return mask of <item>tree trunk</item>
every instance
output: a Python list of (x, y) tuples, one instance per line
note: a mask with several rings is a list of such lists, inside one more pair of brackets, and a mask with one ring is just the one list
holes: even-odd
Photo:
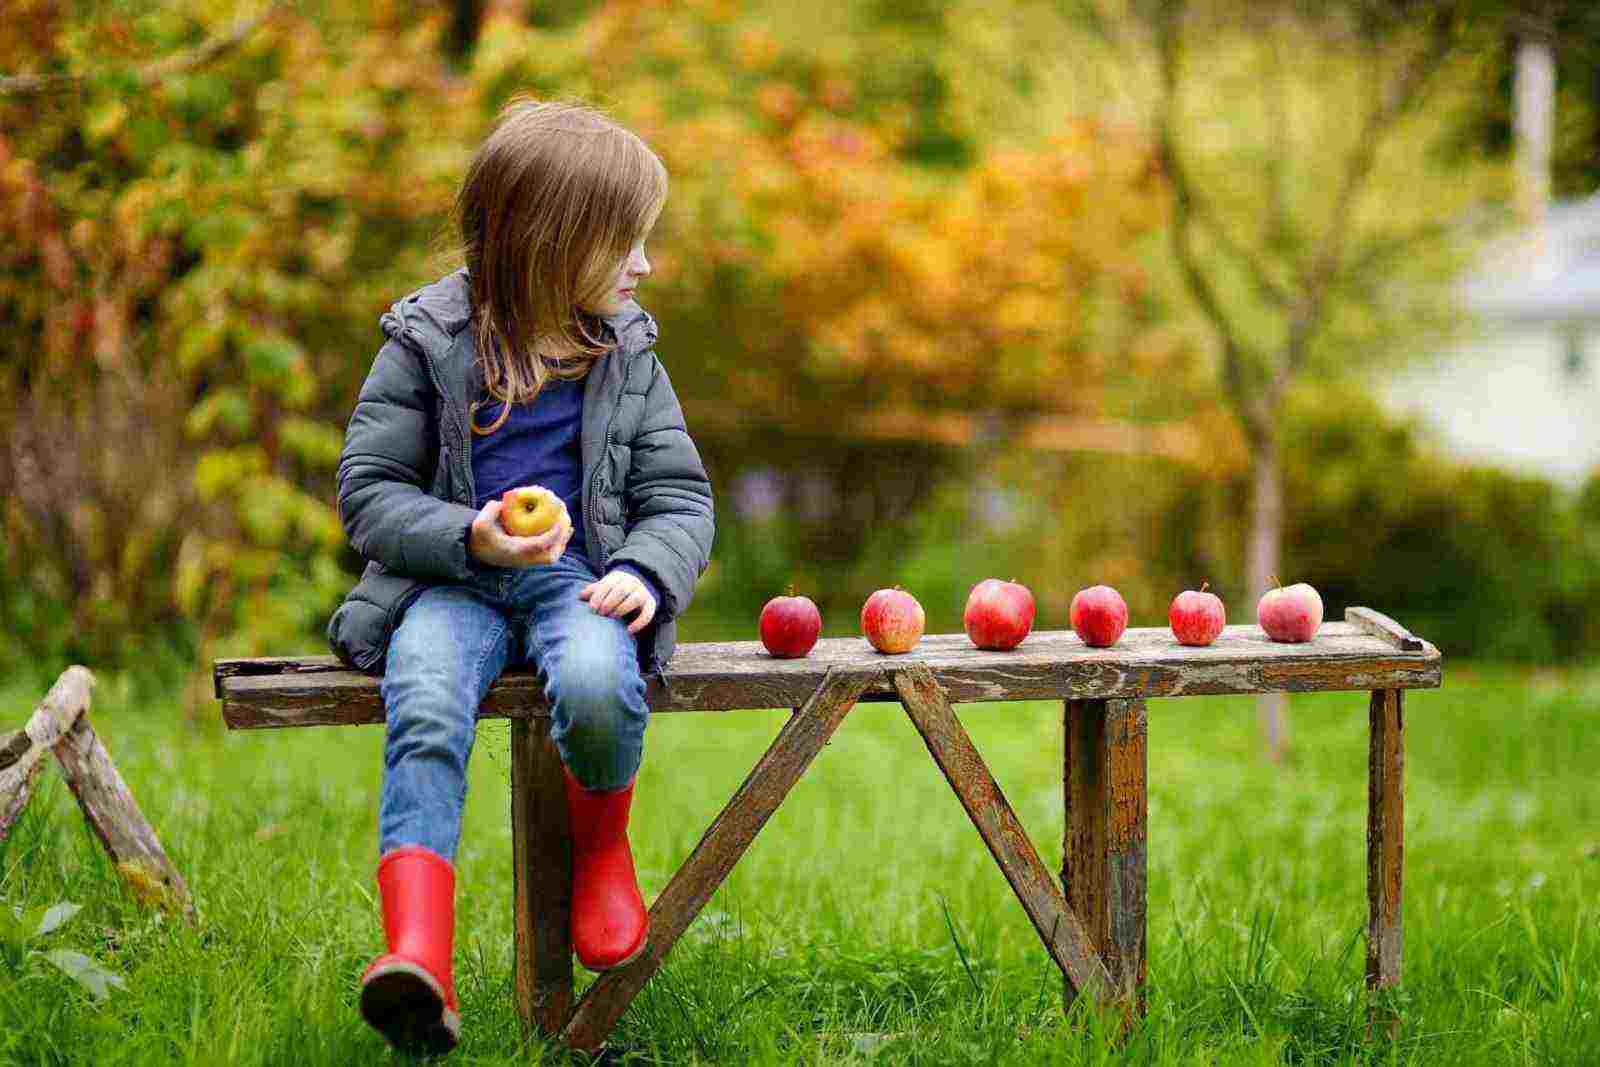
[[(1276, 428), (1269, 428), (1256, 440), (1252, 462), (1253, 490), (1247, 573), (1248, 586), (1242, 599), (1253, 615), (1255, 603), (1266, 590), (1277, 584), (1283, 521), (1283, 477), (1279, 437)], [(1277, 763), (1288, 755), (1289, 743), (1286, 695), (1282, 693), (1267, 693), (1257, 697), (1258, 716), (1269, 757)]]
[(1528, 32), (1516, 44), (1513, 121), (1517, 180), (1516, 203), (1520, 220), (1537, 235), (1545, 220), (1550, 188), (1550, 171), (1555, 103), (1555, 62), (1552, 44), (1544, 32)]
[(444, 41), (444, 47), (449, 59), (464, 66), (478, 38), (484, 15), (484, 0), (454, 0), (450, 5), (452, 15)]

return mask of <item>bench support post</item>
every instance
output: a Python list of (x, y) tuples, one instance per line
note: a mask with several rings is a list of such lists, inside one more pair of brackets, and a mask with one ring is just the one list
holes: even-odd
[(514, 884), (515, 1000), (521, 1018), (546, 1037), (559, 1034), (571, 1010), (573, 977), (570, 937), (571, 871), (569, 824), (560, 756), (550, 735), (551, 720), (547, 717), (513, 719), (511, 725), (511, 808)]
[[(1085, 923), (1090, 939), (1104, 961), (1128, 1019), (1145, 1012), (1146, 944), (1147, 750), (1146, 706), (1143, 700), (1067, 700), (1064, 709), (1064, 832), (1062, 882), (1068, 904)], [(1076, 993), (1069, 982), (1064, 991), (1069, 1003)]]
[[(1403, 852), (1403, 690), (1373, 690), (1369, 710), (1369, 801), (1367, 837), (1369, 918), (1367, 944), (1366, 981), (1369, 990), (1375, 992), (1394, 987), (1400, 982), (1403, 944), (1401, 911)], [(1390, 1029), (1392, 1034), (1397, 1019), (1392, 1019)]]

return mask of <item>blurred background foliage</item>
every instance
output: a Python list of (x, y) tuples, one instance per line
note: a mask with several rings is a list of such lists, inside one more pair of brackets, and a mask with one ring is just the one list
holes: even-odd
[[(171, 665), (203, 677), (215, 655), (323, 652), (322, 626), (360, 568), (335, 517), (333, 479), (346, 419), (381, 338), (376, 317), (392, 301), (454, 266), (444, 216), (470, 151), (511, 92), (579, 97), (602, 105), (651, 141), (673, 176), (643, 302), (663, 322), (660, 347), (718, 491), (718, 543), (685, 635), (753, 638), (756, 611), (791, 584), (820, 602), (829, 634), (851, 634), (865, 594), (898, 582), (920, 596), (932, 630), (956, 630), (970, 584), (991, 574), (1026, 581), (1040, 598), (1040, 627), (1061, 628), (1074, 590), (1104, 580), (1124, 590), (1137, 624), (1162, 624), (1172, 594), (1210, 579), (1238, 621), (1251, 621), (1258, 590), (1247, 579), (1252, 443), (1219, 370), (1218, 338), (1184, 286), (1171, 241), (1174, 187), (1159, 144), (1150, 4), (1088, 1), (991, 5), (868, 0), (819, 5), (724, 0), (488, 3), (11, 0), (0, 31), (0, 401), (11, 415), (0, 444), (0, 654), (14, 664)], [(1575, 495), (1534, 479), (1458, 464), (1371, 398), (1370, 378), (1453, 329), (1446, 287), (1481, 234), (1506, 221), (1507, 9), (1448, 22), (1449, 43), (1417, 104), (1396, 117), (1347, 216), (1330, 201), (1341, 154), (1362, 147), (1349, 110), (1414, 25), (1356, 3), (1343, 21), (1231, 22), (1202, 4), (1188, 33), (1176, 122), (1214, 227), (1198, 249), (1244, 337), (1270, 350), (1283, 329), (1260, 278), (1294, 281), (1294, 265), (1332, 228), (1351, 231), (1308, 367), (1275, 409), (1284, 495), (1281, 574), (1321, 588), (1332, 615), (1361, 602), (1396, 614), (1453, 654), (1538, 659), (1591, 654), (1600, 631), (1600, 482)], [(1600, 178), (1593, 74), (1567, 83), (1553, 171), (1559, 188), (1592, 189)], [(1600, 53), (1597, 20), (1567, 15), (1577, 45), (1562, 62)]]

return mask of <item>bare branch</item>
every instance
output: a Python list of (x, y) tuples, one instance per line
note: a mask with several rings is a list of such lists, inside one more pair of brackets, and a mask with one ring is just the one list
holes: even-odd
[(1192, 240), (1195, 223), (1195, 196), (1190, 178), (1177, 148), (1176, 125), (1177, 80), (1180, 48), (1177, 23), (1182, 13), (1181, 3), (1156, 3), (1153, 16), (1159, 53), (1160, 93), (1156, 123), (1158, 141), (1164, 167), (1173, 189), (1173, 217), (1170, 233), (1174, 255), (1188, 289), (1214, 327), (1222, 346), (1222, 373), (1224, 384), (1253, 441), (1270, 432), (1270, 410), (1263, 405), (1261, 396), (1249, 388), (1246, 365), (1248, 357), (1241, 331), (1223, 306), (1220, 297), (1201, 266)]
[(1395, 234), (1374, 240), (1358, 255), (1350, 261), (1344, 273), (1353, 279), (1387, 267), (1391, 263), (1405, 255), (1438, 243), (1451, 232), (1452, 226), (1448, 221), (1430, 220)]
[[(1258, 252), (1236, 238), (1233, 231), (1185, 174), (1181, 175), (1188, 190), (1187, 207), (1193, 220), (1207, 231), (1222, 252), (1240, 265), (1263, 300), (1277, 310), (1286, 310), (1296, 296), (1272, 268), (1268, 256)], [(1284, 100), (1278, 99), (1268, 104), (1276, 103), (1274, 118), (1282, 120), (1282, 126), (1274, 125), (1275, 143), (1267, 161), (1270, 211), (1264, 231), (1264, 240), (1268, 249), (1281, 245), (1278, 235), (1287, 232), (1283, 169), (1288, 152), (1286, 119), (1282, 115)], [(1251, 17), (1251, 26), (1275, 41), (1273, 30), (1274, 16), (1270, 13)], [(1274, 49), (1275, 73), (1278, 77), (1275, 87), (1281, 96), (1283, 89), (1282, 71), (1276, 68), (1277, 53)]]
[[(192, 49), (163, 58), (134, 71), (133, 76), (140, 88), (151, 88), (167, 78), (202, 66), (234, 49), (271, 17), (287, 5), (278, 1), (256, 15), (238, 20), (227, 30), (211, 37)], [(0, 78), (0, 96), (35, 96), (77, 91), (88, 77), (80, 73), (40, 75), (14, 75)]]
[(1451, 22), (1444, 14), (1436, 14), (1428, 30), (1428, 40), (1400, 68), (1363, 122), (1339, 184), (1329, 222), (1318, 249), (1302, 276), (1302, 298), (1291, 317), (1285, 348), (1285, 357), (1274, 375), (1275, 384), (1285, 384), (1304, 364), (1312, 335), (1319, 324), (1327, 293), (1341, 262), (1352, 210), (1360, 191), (1371, 174), (1382, 135), (1416, 99), (1428, 76), (1437, 70), (1450, 46)]
[(1269, 208), (1266, 235), (1266, 246), (1282, 251), (1288, 248), (1294, 228), (1290, 216), (1286, 167), (1291, 151), (1288, 110), (1288, 80), (1283, 52), (1283, 34), (1274, 25), (1266, 35), (1270, 72), (1270, 83), (1266, 96), (1272, 145), (1268, 156)]
[(1188, 207), (1195, 221), (1206, 228), (1224, 253), (1236, 260), (1245, 268), (1257, 290), (1264, 300), (1278, 308), (1289, 307), (1295, 295), (1274, 276), (1265, 259), (1235, 239), (1227, 226), (1210, 208), (1206, 201), (1191, 189)]

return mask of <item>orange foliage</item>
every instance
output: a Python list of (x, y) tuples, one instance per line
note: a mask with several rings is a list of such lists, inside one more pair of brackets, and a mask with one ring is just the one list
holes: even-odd
[[(855, 77), (816, 42), (782, 42), (760, 24), (725, 26), (715, 5), (694, 5), (702, 21), (654, 4), (614, 0), (591, 18), (580, 57), (591, 91), (637, 126), (662, 155), (674, 180), (657, 261), (672, 297), (701, 301), (719, 270), (738, 269), (760, 278), (746, 293), (774, 292), (781, 320), (760, 320), (781, 341), (740, 334), (733, 342), (769, 357), (739, 371), (741, 400), (796, 393), (782, 384), (821, 380), (861, 383), (863, 405), (895, 400), (922, 404), (1054, 412), (1098, 411), (1113, 380), (1125, 409), (1138, 406), (1129, 394), (1151, 391), (1128, 373), (1202, 388), (1194, 353), (1181, 335), (1155, 322), (1137, 244), (1163, 222), (1165, 195), (1149, 141), (1135, 129), (1086, 120), (1065, 121), (1058, 135), (1038, 147), (983, 145), (973, 167), (935, 174), (902, 158), (910, 122), (900, 100), (862, 100)], [(576, 71), (573, 62), (545, 67), (539, 31), (502, 22), (496, 52), (533, 82), (562, 82)]]

